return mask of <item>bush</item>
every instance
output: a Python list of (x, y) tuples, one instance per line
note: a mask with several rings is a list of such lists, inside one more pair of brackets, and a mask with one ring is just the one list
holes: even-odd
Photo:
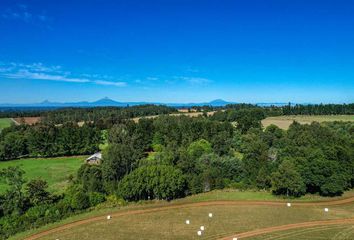
[(156, 199), (167, 199), (167, 200), (183, 196), (186, 183), (183, 175), (181, 171), (171, 166), (163, 165), (153, 165), (149, 166), (144, 166), (140, 167), (133, 171), (129, 174), (125, 176), (119, 184), (119, 192), (124, 199), (129, 200), (139, 200)]
[(91, 208), (93, 206), (95, 206), (105, 201), (105, 197), (104, 194), (97, 192), (90, 192), (88, 195)]

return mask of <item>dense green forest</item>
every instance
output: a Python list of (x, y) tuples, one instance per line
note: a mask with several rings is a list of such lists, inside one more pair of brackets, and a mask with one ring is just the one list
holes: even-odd
[(101, 131), (96, 127), (91, 124), (84, 124), (81, 128), (75, 123), (68, 122), (60, 126), (56, 126), (52, 124), (39, 124), (32, 126), (24, 125), (16, 126), (14, 125), (0, 132), (0, 161), (26, 157), (44, 157), (65, 156), (91, 154), (99, 150), (99, 145), (102, 140), (101, 137)]
[[(7, 168), (0, 171), (0, 179), (8, 184), (9, 188), (0, 198), (0, 236), (4, 239), (18, 232), (62, 219), (92, 207), (105, 205), (114, 206), (129, 201), (156, 199), (169, 200), (216, 189), (230, 188), (243, 189), (259, 189), (290, 197), (296, 197), (309, 193), (315, 193), (325, 196), (337, 196), (354, 187), (354, 123), (349, 122), (313, 123), (305, 126), (295, 122), (286, 131), (272, 125), (263, 130), (261, 120), (273, 110), (244, 105), (236, 107), (230, 106), (226, 111), (221, 111), (210, 117), (203, 116), (192, 118), (185, 116), (161, 116), (155, 119), (140, 119), (138, 123), (126, 120), (115, 123), (108, 130), (108, 146), (103, 152), (103, 160), (101, 165), (83, 165), (64, 194), (57, 196), (47, 191), (47, 183), (39, 178), (26, 182), (23, 176), (24, 172), (19, 168)], [(99, 126), (88, 123), (81, 127), (74, 123), (68, 123), (58, 126), (48, 122), (32, 126), (14, 126), (3, 130), (0, 136), (0, 155), (4, 160), (24, 156), (49, 156), (92, 153), (98, 149), (98, 145), (101, 141), (101, 132)]]

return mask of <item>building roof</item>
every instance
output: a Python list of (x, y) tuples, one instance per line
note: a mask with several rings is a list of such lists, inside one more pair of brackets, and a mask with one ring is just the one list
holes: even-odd
[(102, 153), (100, 152), (98, 152), (92, 155), (85, 160), (87, 160), (96, 159), (94, 158), (102, 159)]

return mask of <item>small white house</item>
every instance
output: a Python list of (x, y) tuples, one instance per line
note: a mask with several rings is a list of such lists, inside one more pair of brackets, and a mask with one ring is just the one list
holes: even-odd
[(102, 154), (101, 152), (97, 152), (86, 159), (85, 162), (88, 164), (94, 165), (95, 164), (97, 165), (101, 163), (102, 159)]

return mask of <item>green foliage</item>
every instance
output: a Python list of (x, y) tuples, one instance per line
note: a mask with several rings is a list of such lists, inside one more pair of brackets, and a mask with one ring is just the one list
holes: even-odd
[(203, 139), (201, 139), (191, 143), (187, 149), (187, 153), (189, 157), (193, 159), (197, 159), (201, 157), (202, 155), (211, 153), (212, 152), (212, 148), (211, 144), (207, 141)]
[(23, 176), (25, 172), (18, 167), (8, 167), (0, 171), (0, 180), (4, 181), (8, 184), (9, 188), (4, 195), (4, 199), (2, 203), (1, 208), (2, 212), (6, 215), (13, 214), (11, 213), (20, 214), (24, 212), (25, 206), (25, 197), (22, 191), (23, 186), (25, 182)]
[(288, 196), (299, 196), (305, 193), (305, 185), (303, 180), (301, 176), (297, 171), (294, 165), (289, 161), (283, 161), (280, 165), (277, 171), (272, 174), (272, 179), (273, 191), (277, 194), (285, 194)]
[(84, 164), (85, 165), (82, 165), (78, 171), (77, 176), (79, 182), (83, 187), (86, 192), (102, 192), (103, 190), (103, 185), (102, 168), (101, 166)]
[(92, 192), (88, 193), (88, 194), (90, 205), (91, 206), (95, 206), (105, 201), (105, 195), (99, 192)]
[(98, 151), (101, 140), (101, 135), (100, 130), (89, 124), (84, 124), (81, 128), (77, 124), (67, 123), (60, 126), (58, 126), (47, 124), (38, 124), (34, 126), (13, 126), (4, 130), (0, 134), (0, 160), (8, 160), (23, 157), (41, 157), (64, 156), (90, 154), (93, 152)]
[(82, 187), (83, 186), (76, 185), (74, 185), (69, 188), (65, 197), (71, 208), (75, 210), (82, 210), (89, 207), (90, 205), (90, 201), (89, 197)]
[(123, 198), (127, 200), (133, 200), (135, 201), (145, 199), (143, 200), (152, 199), (171, 199), (183, 196), (185, 187), (185, 179), (181, 171), (171, 166), (161, 165), (155, 165), (151, 166), (146, 166), (140, 167), (135, 170), (129, 174), (125, 176), (119, 184), (119, 191)]
[(51, 197), (49, 192), (47, 191), (48, 185), (49, 184), (45, 181), (41, 179), (35, 179), (28, 182), (25, 188), (26, 190), (26, 194), (31, 204), (35, 206), (41, 204), (47, 203), (51, 201)]
[(265, 118), (265, 115), (262, 109), (256, 108), (253, 108), (249, 109), (242, 109), (238, 111), (235, 115), (235, 119), (237, 123), (237, 128), (241, 130), (242, 133), (246, 133), (249, 129), (254, 128), (261, 128), (261, 120)]

